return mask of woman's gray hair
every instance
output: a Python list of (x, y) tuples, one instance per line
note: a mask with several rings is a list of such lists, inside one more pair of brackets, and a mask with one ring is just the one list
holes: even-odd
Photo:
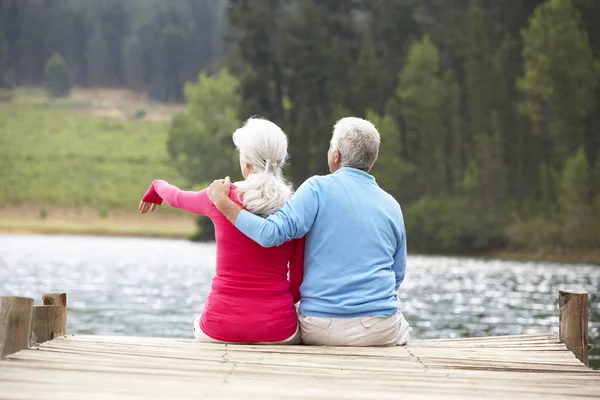
[(280, 127), (268, 120), (259, 118), (249, 118), (243, 126), (235, 131), (233, 135), (233, 141), (240, 154), (240, 162), (252, 165), (252, 172), (244, 181), (237, 183), (239, 199), (247, 210), (257, 215), (268, 216), (279, 210), (292, 195), (292, 187), (284, 178), (282, 170), (287, 158), (287, 148), (288, 144), (287, 137)]
[(366, 120), (355, 117), (346, 117), (337, 121), (334, 127), (331, 145), (332, 149), (338, 149), (341, 155), (341, 163), (342, 167), (350, 167), (369, 172), (378, 157), (380, 142), (380, 137), (379, 133), (373, 124)]

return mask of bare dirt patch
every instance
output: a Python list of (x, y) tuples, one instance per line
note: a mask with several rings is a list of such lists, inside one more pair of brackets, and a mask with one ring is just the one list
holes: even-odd
[(124, 120), (138, 118), (142, 118), (146, 120), (158, 122), (170, 122), (174, 115), (185, 108), (185, 104), (181, 103), (162, 103), (150, 100), (145, 94), (139, 94), (129, 90), (125, 89), (93, 88), (77, 88), (72, 91), (70, 98), (74, 101), (88, 103), (88, 107), (75, 109), (77, 112), (89, 115), (106, 117), (119, 120)]

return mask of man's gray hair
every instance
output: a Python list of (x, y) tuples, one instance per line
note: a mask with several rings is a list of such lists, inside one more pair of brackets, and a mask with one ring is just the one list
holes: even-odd
[(346, 117), (339, 120), (334, 126), (331, 147), (334, 149), (338, 149), (341, 155), (341, 163), (342, 167), (350, 167), (369, 172), (378, 157), (380, 142), (380, 137), (379, 133), (373, 124), (366, 120), (355, 117)]

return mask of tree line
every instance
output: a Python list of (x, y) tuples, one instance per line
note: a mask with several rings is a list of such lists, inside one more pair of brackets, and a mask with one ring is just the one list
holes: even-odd
[(55, 53), (63, 58), (68, 68), (71, 81), (76, 85), (87, 87), (127, 87), (161, 101), (183, 101), (182, 90), (184, 83), (195, 79), (199, 71), (218, 59), (221, 55), (222, 41), (227, 25), (224, 0), (1, 0), (0, 5), (0, 84), (5, 87), (17, 85), (42, 85), (45, 62)]
[(506, 248), (533, 251), (594, 251), (600, 242), (600, 2), (591, 0), (139, 0), (2, 0), (3, 27), (0, 31), (0, 75), (21, 85), (42, 83), (45, 61), (56, 51), (64, 57), (73, 84), (87, 86), (126, 86), (164, 101), (187, 99), (188, 109), (173, 120), (167, 146), (175, 165), (189, 181), (202, 184), (238, 169), (230, 134), (248, 117), (258, 115), (272, 120), (283, 128), (290, 138), (290, 165), (285, 172), (297, 186), (313, 174), (327, 174), (326, 154), (334, 122), (342, 116), (353, 115), (373, 120), (382, 135), (381, 154), (373, 172), (379, 184), (399, 201), (404, 211), (410, 248), (414, 251), (475, 252)]
[(381, 154), (373, 172), (378, 182), (402, 204), (412, 251), (475, 252), (509, 248), (531, 251), (591, 251), (600, 245), (600, 2), (589, 0), (520, 1), (446, 0), (230, 0), (227, 10), (234, 44), (227, 70), (216, 75), (204, 74), (186, 88), (189, 110), (174, 121), (168, 147), (181, 171), (190, 179), (201, 183), (236, 169), (235, 157), (218, 157), (231, 152), (230, 131), (247, 117), (257, 115), (272, 119), (290, 135), (291, 165), (286, 172), (297, 185), (313, 174), (327, 174), (326, 154), (334, 122), (345, 114), (366, 117), (376, 124), (382, 136)]

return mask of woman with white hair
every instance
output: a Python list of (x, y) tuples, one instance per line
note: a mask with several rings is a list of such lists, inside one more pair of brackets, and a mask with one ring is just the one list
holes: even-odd
[[(182, 191), (162, 180), (155, 180), (140, 202), (139, 211), (143, 214), (153, 210), (164, 201), (173, 207), (209, 217), (214, 224), (217, 250), (216, 271), (203, 311), (194, 324), (195, 340), (237, 343), (275, 343), (300, 344), (300, 338), (295, 303), (299, 301), (299, 288), (303, 274), (304, 250), (304, 239), (298, 239), (273, 248), (263, 248), (237, 230), (209, 200), (206, 189), (198, 192)], [(277, 125), (265, 119), (251, 118), (233, 134), (233, 141), (239, 152), (241, 169), (244, 180), (232, 185), (229, 196), (235, 202), (250, 212), (265, 217), (277, 212), (292, 195), (292, 190), (283, 177), (282, 170), (287, 157), (287, 137)]]

